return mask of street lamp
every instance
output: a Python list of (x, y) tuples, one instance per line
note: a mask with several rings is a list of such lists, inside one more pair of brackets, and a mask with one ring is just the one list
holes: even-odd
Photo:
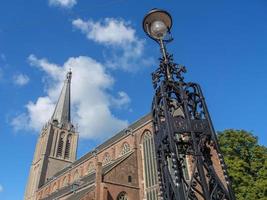
[[(185, 82), (182, 74), (187, 71), (184, 66), (178, 65), (173, 62), (173, 57), (167, 52), (165, 44), (172, 41), (171, 33), (172, 21), (171, 15), (166, 11), (158, 9), (153, 9), (144, 17), (143, 24), (143, 28), (146, 34), (160, 45), (162, 55), (159, 66), (152, 75), (152, 80), (155, 91), (152, 107), (155, 148), (160, 192), (159, 193), (159, 199), (170, 200), (194, 200), (198, 199), (211, 200), (235, 200), (234, 196), (224, 160), (219, 148), (215, 131), (200, 87), (197, 83)], [(189, 178), (185, 175), (189, 173)]]
[[(157, 9), (152, 9), (144, 18), (143, 23), (143, 27), (144, 31), (147, 35), (158, 43), (159, 43), (161, 52), (163, 57), (164, 61), (167, 62), (167, 57), (165, 43), (169, 42), (173, 39), (172, 38), (170, 34), (170, 30), (172, 26), (172, 20), (171, 15), (167, 12), (163, 10)], [(166, 75), (169, 80), (171, 77), (170, 70), (168, 66), (166, 66)]]
[(163, 40), (168, 31), (171, 29), (172, 25), (172, 20), (171, 15), (167, 12), (163, 10), (157, 9), (153, 9), (146, 15), (143, 21), (143, 27), (144, 31), (148, 34), (148, 36), (155, 40), (160, 41), (158, 40)]

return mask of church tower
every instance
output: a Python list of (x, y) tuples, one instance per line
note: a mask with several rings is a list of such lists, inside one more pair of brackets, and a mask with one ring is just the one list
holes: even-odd
[(71, 101), (70, 103), (71, 79), (72, 73), (68, 72), (59, 98), (53, 114), (50, 121), (42, 128), (40, 135), (37, 142), (33, 160), (31, 165), (30, 172), (24, 198), (26, 200), (35, 200), (35, 194), (37, 189), (46, 183), (46, 181), (52, 178), (59, 171), (66, 167), (72, 163), (76, 160), (76, 156), (78, 135), (71, 121), (71, 107), (70, 109)]

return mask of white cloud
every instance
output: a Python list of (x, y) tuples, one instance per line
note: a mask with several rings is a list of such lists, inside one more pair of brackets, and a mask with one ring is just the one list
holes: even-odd
[(86, 34), (87, 38), (96, 41), (96, 42), (105, 44), (110, 45), (120, 45), (122, 46), (133, 42), (137, 39), (135, 35), (135, 30), (128, 24), (123, 20), (119, 20), (112, 18), (106, 18), (102, 21), (95, 22), (91, 20), (85, 21), (81, 19), (77, 19), (72, 22), (73, 26), (79, 29), (84, 33)]
[(119, 130), (126, 127), (129, 123), (125, 120), (122, 120), (114, 116), (111, 112), (111, 107), (122, 108), (129, 104), (130, 99), (126, 93), (122, 91), (118, 92), (118, 97), (113, 97), (110, 93), (114, 84), (114, 80), (112, 76), (108, 74), (106, 70), (102, 64), (89, 57), (82, 56), (78, 57), (71, 57), (61, 66), (49, 62), (45, 59), (38, 59), (35, 55), (30, 55), (28, 59), (31, 65), (37, 67), (46, 73), (47, 77), (46, 88), (46, 96), (38, 98), (36, 102), (29, 102), (26, 106), (28, 112), (14, 118), (11, 124), (12, 124), (16, 130), (28, 128), (40, 131), (40, 128), (48, 121), (52, 114), (67, 72), (70, 68), (73, 72), (72, 81), (72, 107), (74, 108), (72, 113), (75, 123), (78, 123), (79, 127), (80, 137), (85, 138), (100, 139), (109, 136)]
[(2, 185), (0, 185), (0, 193), (4, 191), (4, 189)]
[(128, 94), (122, 91), (118, 92), (118, 97), (116, 98), (112, 97), (111, 99), (111, 103), (115, 106), (121, 108), (119, 107), (127, 106), (131, 101), (131, 100), (128, 95)]
[(13, 78), (15, 84), (21, 86), (26, 85), (30, 80), (28, 76), (24, 74), (16, 74), (18, 75), (14, 75)]
[(32, 102), (25, 105), (27, 112), (15, 117), (11, 123), (16, 130), (23, 129), (32, 129), (38, 131), (48, 121), (51, 116), (63, 84), (67, 71), (71, 68), (73, 72), (72, 85), (72, 106), (73, 110), (72, 115), (75, 123), (79, 125), (80, 137), (85, 138), (98, 139), (107, 137), (128, 125), (127, 120), (120, 119), (113, 115), (111, 110), (116, 109), (126, 109), (130, 110), (129, 105), (131, 100), (125, 91), (118, 91), (116, 96), (111, 94), (114, 83), (114, 78), (106, 71), (110, 69), (122, 69), (128, 71), (135, 71), (139, 68), (147, 66), (151, 66), (154, 60), (149, 57), (144, 57), (145, 53), (143, 40), (137, 37), (136, 32), (130, 23), (122, 19), (107, 18), (99, 21), (76, 19), (72, 23), (74, 27), (86, 35), (87, 39), (100, 44), (104, 45), (104, 63), (100, 63), (93, 59), (85, 56), (71, 57), (62, 65), (55, 64), (50, 62), (44, 58), (40, 59), (33, 55), (28, 56), (28, 60), (31, 65), (45, 72), (45, 83), (44, 87), (45, 95)]
[(62, 70), (59, 65), (53, 64), (54, 63), (50, 63), (45, 59), (38, 59), (35, 55), (31, 54), (28, 58), (30, 65), (39, 67), (41, 69), (47, 73), (54, 79), (56, 79), (61, 76), (62, 72)]
[(91, 20), (85, 21), (79, 18), (72, 21), (72, 25), (86, 35), (87, 39), (88, 39), (108, 47), (108, 49), (105, 53), (106, 65), (113, 68), (120, 68), (129, 71), (134, 71), (141, 67), (148, 66), (152, 65), (153, 61), (150, 57), (144, 58), (144, 41), (136, 36), (136, 32), (131, 26), (130, 22), (126, 22), (126, 21), (122, 19), (106, 18), (100, 21), (95, 21)]
[(35, 103), (30, 101), (26, 106), (27, 110), (28, 110), (30, 123), (30, 128), (36, 129), (40, 130), (41, 126), (43, 126), (48, 120), (52, 115), (55, 105), (51, 98), (52, 97), (46, 96), (44, 97), (39, 97)]
[(16, 116), (16, 117), (11, 120), (11, 124), (15, 130), (15, 131), (24, 130), (22, 129), (26, 129), (30, 128), (28, 126), (29, 116), (27, 114), (23, 113)]
[(49, 0), (49, 5), (54, 6), (65, 8), (70, 8), (74, 6), (77, 2), (76, 0)]

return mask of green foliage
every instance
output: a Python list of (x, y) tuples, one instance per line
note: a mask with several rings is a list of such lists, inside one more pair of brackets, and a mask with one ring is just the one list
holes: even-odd
[(219, 132), (218, 137), (220, 145), (221, 150), (224, 156), (225, 161), (228, 167), (228, 171), (231, 179), (237, 200), (267, 200), (267, 147), (258, 145), (258, 139), (249, 132), (242, 130), (234, 130), (230, 129), (222, 132)]

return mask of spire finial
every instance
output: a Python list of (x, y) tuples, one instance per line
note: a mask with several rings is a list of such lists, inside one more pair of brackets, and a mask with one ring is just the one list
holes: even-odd
[(70, 67), (69, 70), (70, 71), (68, 71), (66, 76), (67, 80), (71, 80), (72, 76), (72, 71)]

